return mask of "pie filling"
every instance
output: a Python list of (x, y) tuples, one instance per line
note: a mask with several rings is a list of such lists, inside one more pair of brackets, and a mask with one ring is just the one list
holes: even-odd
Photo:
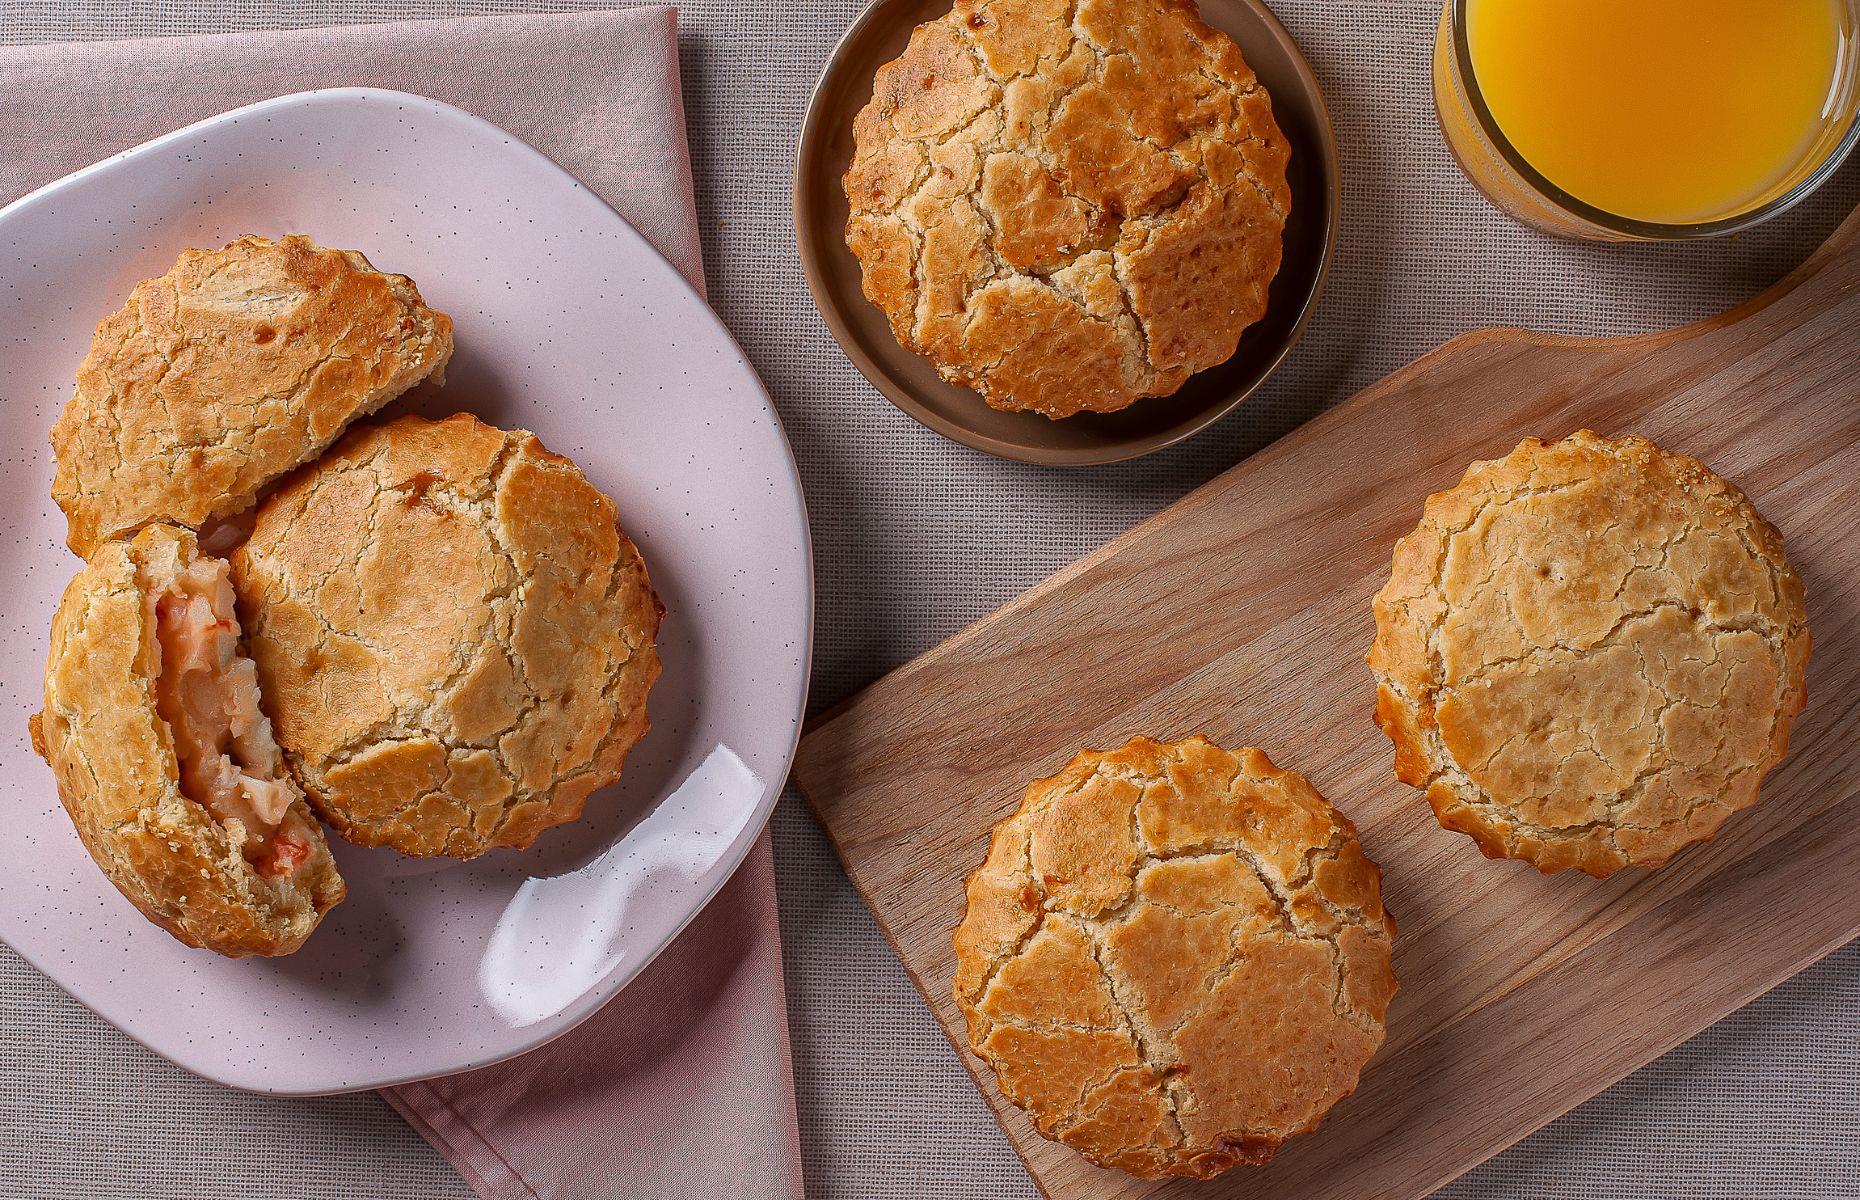
[(157, 712), (171, 730), (183, 795), (204, 807), (224, 828), (259, 873), (276, 878), (289, 875), (310, 856), (312, 842), (305, 818), (291, 811), (293, 792), (285, 781), (281, 757), (268, 719), (261, 710), (254, 663), (238, 652), (239, 629), (226, 562), (203, 557), (185, 565), (178, 560), (150, 573), (156, 577), (149, 591), (162, 662), (155, 686)]

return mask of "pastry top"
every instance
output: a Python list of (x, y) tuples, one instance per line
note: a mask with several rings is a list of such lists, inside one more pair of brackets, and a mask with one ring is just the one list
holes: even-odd
[(1546, 872), (1575, 867), (1601, 877), (1625, 865), (1658, 867), (1685, 844), (1711, 836), (1730, 813), (1755, 802), (1761, 778), (1785, 753), (1791, 722), (1805, 702), (1804, 676), (1810, 645), (1800, 581), (1785, 559), (1780, 535), (1737, 488), (1692, 458), (1664, 451), (1639, 436), (1607, 439), (1585, 429), (1554, 443), (1528, 438), (1504, 459), (1474, 463), (1457, 486), (1429, 497), (1420, 526), (1396, 545), (1390, 580), (1373, 601), (1378, 634), (1367, 659), (1378, 680), (1377, 720), (1395, 744), (1398, 776), (1426, 792), (1443, 826), (1470, 834), (1487, 855), (1526, 859)]
[(300, 946), (326, 910), (342, 899), (345, 890), (320, 831), (288, 777), (276, 781), (291, 797), (286, 822), (300, 840), (304, 857), (287, 871), (263, 870), (248, 859), (246, 832), (223, 823), (183, 791), (173, 731), (158, 711), (158, 679), (164, 667), (155, 614), (156, 577), (198, 557), (192, 533), (151, 525), (132, 540), (106, 543), (67, 588), (53, 622), (42, 712), (31, 719), (34, 748), (52, 764), (59, 795), (88, 851), (123, 894), (151, 919), (186, 943), (230, 956), (286, 954)]
[(1381, 903), (1379, 869), (1363, 854), (1353, 827), (1298, 774), (1278, 769), (1256, 748), (1229, 752), (1198, 736), (1170, 745), (1139, 736), (1118, 750), (1083, 752), (1060, 775), (1031, 784), (1017, 813), (996, 826), (986, 861), (967, 881), (968, 910), (955, 933), (955, 993), (974, 1051), (994, 1069), (1003, 1094), (1026, 1110), (1038, 1129), (1099, 1163), (1145, 1177), (1215, 1175), (1238, 1163), (1264, 1163), (1291, 1136), (1314, 1129), (1332, 1104), (1348, 1094), (1383, 1037), (1384, 1016), (1397, 985), (1389, 962), (1395, 925)]
[(843, 181), (850, 207), (846, 240), (863, 267), (865, 295), (886, 314), (899, 343), (927, 357), (949, 381), (974, 388), (995, 408), (1033, 410), (1052, 417), (1123, 408), (1140, 397), (1172, 394), (1193, 373), (1231, 358), (1243, 330), (1263, 315), (1289, 209), (1288, 144), (1274, 121), (1269, 97), (1230, 38), (1202, 23), (1191, 0), (957, 0), (951, 13), (917, 27), (902, 56), (878, 69), (872, 99), (854, 120), (855, 154)]
[(78, 372), (76, 391), (51, 431), (57, 466), (52, 494), (67, 516), (71, 549), (86, 557), (102, 542), (157, 521), (197, 528), (210, 520), (245, 510), (267, 484), (319, 453), (350, 423), (427, 378), (441, 379), (452, 350), (451, 318), (426, 307), (411, 279), (376, 271), (360, 253), (320, 248), (301, 235), (272, 240), (248, 235), (219, 251), (186, 250), (168, 274), (138, 283), (124, 307), (102, 320)]
[(258, 507), (252, 536), (233, 556), (236, 587), (280, 743), (317, 811), (345, 838), (414, 854), (471, 857), (497, 846), (526, 847), (543, 829), (578, 817), (588, 794), (618, 778), (625, 753), (647, 731), (646, 696), (660, 669), (654, 643), (662, 612), (639, 554), (617, 523), (615, 507), (570, 461), (550, 452), (528, 431), (503, 432), (462, 414), (437, 422), (412, 417), (354, 429), (330, 453), (280, 486)]

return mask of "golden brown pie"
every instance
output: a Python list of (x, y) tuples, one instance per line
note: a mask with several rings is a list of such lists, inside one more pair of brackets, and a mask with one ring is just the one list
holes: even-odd
[(505, 432), (460, 414), (438, 422), (412, 417), (352, 430), (329, 454), (286, 481), (259, 506), (251, 538), (233, 554), (235, 586), (279, 742), (317, 813), (348, 840), (418, 855), (475, 856), (495, 847), (527, 847), (544, 829), (579, 817), (587, 795), (619, 778), (623, 759), (648, 728), (646, 696), (661, 669), (654, 645), (662, 610), (639, 554), (618, 524), (615, 507), (569, 460), (549, 452), (530, 432)]
[(1686, 844), (1712, 836), (1729, 814), (1756, 802), (1760, 781), (1785, 754), (1791, 723), (1804, 705), (1809, 642), (1801, 582), (1784, 557), (1782, 538), (1737, 488), (1696, 461), (1636, 437), (1608, 439), (1584, 429), (1556, 443), (1527, 439), (1505, 458), (1472, 464), (1459, 484), (1428, 499), (1420, 526), (1397, 544), (1390, 581), (1375, 598), (1376, 638), (1368, 660), (1378, 680), (1377, 721), (1395, 744), (1398, 777), (1424, 790), (1443, 827), (1469, 834), (1487, 856), (1525, 859), (1547, 873), (1574, 867), (1602, 877), (1624, 866), (1658, 867)]
[(425, 305), (411, 279), (377, 271), (357, 252), (321, 248), (300, 235), (275, 241), (249, 235), (217, 251), (186, 250), (168, 274), (139, 283), (123, 308), (102, 320), (78, 372), (77, 388), (50, 435), (58, 464), (52, 494), (68, 517), (70, 547), (86, 558), (102, 542), (156, 521), (192, 527), (248, 509), (265, 486), (330, 445), (345, 426), (427, 378), (439, 381), (452, 351), (451, 320)]
[(1060, 775), (1031, 784), (1017, 813), (996, 826), (985, 863), (967, 881), (968, 908), (955, 934), (955, 992), (975, 1053), (994, 1070), (1003, 1095), (1027, 1111), (1038, 1129), (1099, 1163), (1145, 1177), (1215, 1175), (1239, 1163), (1266, 1163), (1286, 1139), (1314, 1129), (1331, 1107), (1354, 1089), (1362, 1068), (1383, 1041), (1385, 1012), (1397, 986), (1389, 961), (1395, 928), (1380, 899), (1380, 869), (1363, 854), (1353, 827), (1298, 774), (1278, 769), (1256, 748), (1229, 752), (1198, 736), (1170, 745), (1139, 736), (1117, 750), (1081, 753)]
[(147, 916), (187, 944), (231, 956), (287, 954), (297, 949), (345, 890), (319, 828), (286, 770), (261, 705), (251, 661), (239, 653), (239, 630), (226, 562), (199, 554), (193, 533), (159, 525), (102, 547), (67, 589), (53, 623), (42, 712), (31, 720), (34, 745), (54, 769), (59, 795), (90, 854), (123, 894)]
[(842, 182), (850, 205), (847, 243), (862, 266), (865, 295), (885, 313), (900, 344), (926, 357), (947, 380), (979, 391), (990, 405), (1054, 417), (1122, 409), (1141, 397), (1171, 394), (1194, 373), (1231, 358), (1243, 331), (1262, 317), (1280, 263), (1282, 234), (1291, 199), (1286, 177), (1289, 145), (1274, 121), (1269, 97), (1231, 39), (1201, 22), (1192, 0), (958, 0), (948, 14), (917, 27), (903, 54), (877, 71), (872, 99), (856, 117), (854, 157)]

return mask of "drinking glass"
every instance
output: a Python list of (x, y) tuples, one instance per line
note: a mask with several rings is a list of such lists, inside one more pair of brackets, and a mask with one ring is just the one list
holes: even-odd
[(1734, 210), (1698, 222), (1670, 224), (1627, 218), (1591, 205), (1563, 190), (1536, 170), (1509, 141), (1482, 97), (1467, 37), (1467, 0), (1446, 0), (1440, 22), (1433, 63), (1433, 94), (1442, 134), (1466, 175), (1496, 207), (1525, 223), (1549, 233), (1576, 239), (1602, 241), (1674, 241), (1722, 236), (1747, 229), (1795, 206), (1834, 172), (1860, 138), (1860, 41), (1854, 36), (1860, 21), (1860, 0), (1846, 0), (1835, 86), (1818, 130), (1798, 160), (1774, 185)]

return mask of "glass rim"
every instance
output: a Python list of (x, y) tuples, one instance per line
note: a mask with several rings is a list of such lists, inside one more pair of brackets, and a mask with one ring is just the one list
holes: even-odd
[[(1785, 212), (1799, 204), (1839, 168), (1860, 141), (1860, 98), (1846, 116), (1846, 127), (1824, 157), (1790, 188), (1745, 212), (1701, 222), (1673, 223), (1646, 221), (1614, 213), (1576, 197), (1547, 178), (1530, 163), (1503, 132), (1480, 89), (1471, 54), (1466, 15), (1469, 0), (1450, 0), (1449, 12), (1455, 64), (1462, 89), (1479, 128), (1507, 164), (1544, 199), (1581, 220), (1611, 232), (1633, 239), (1670, 241), (1716, 237), (1744, 230)], [(1843, 0), (1850, 20), (1844, 38), (1851, 46), (1855, 33), (1856, 0)], [(1860, 80), (1853, 80), (1848, 85), (1860, 90)]]

